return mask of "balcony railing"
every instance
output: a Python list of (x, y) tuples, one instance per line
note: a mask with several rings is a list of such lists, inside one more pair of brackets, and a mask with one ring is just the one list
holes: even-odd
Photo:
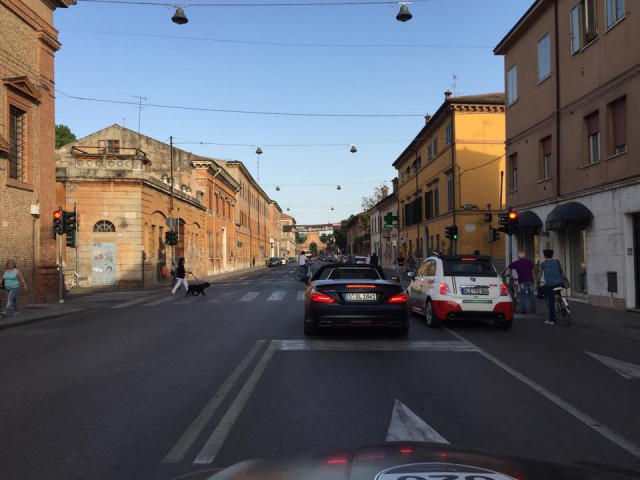
[(90, 146), (72, 146), (70, 153), (75, 156), (94, 157), (106, 157), (125, 158), (132, 159), (130, 158), (140, 159), (146, 162), (147, 160), (146, 153), (137, 148), (129, 147)]

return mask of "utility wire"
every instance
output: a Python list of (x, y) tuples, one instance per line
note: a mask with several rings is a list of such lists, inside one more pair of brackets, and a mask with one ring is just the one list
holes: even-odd
[[(219, 109), (203, 107), (191, 107), (187, 106), (144, 103), (146, 108), (147, 107), (193, 111), (202, 111), (220, 113), (229, 113), (251, 115), (286, 116), (303, 117), (362, 118), (383, 118), (406, 117), (423, 117), (423, 114), (345, 114), (329, 113), (299, 112), (284, 112), (258, 111), (231, 109)], [(126, 105), (133, 105), (137, 106), (138, 102), (128, 101), (122, 101), (107, 99), (103, 99), (88, 97), (83, 97), (67, 94), (56, 89), (56, 92), (61, 94), (66, 98), (75, 100)]]
[(493, 49), (493, 47), (488, 45), (436, 44), (351, 44), (329, 43), (300, 43), (280, 42), (258, 41), (201, 37), (139, 33), (99, 31), (70, 29), (61, 30), (61, 34), (70, 33), (83, 33), (107, 35), (158, 38), (198, 41), (203, 41), (219, 43), (272, 46), (316, 48), (393, 48), (452, 49)]
[(366, 1), (360, 2), (307, 2), (309, 3), (295, 2), (289, 3), (283, 2), (261, 3), (193, 3), (183, 4), (159, 2), (151, 2), (128, 0), (77, 0), (80, 2), (104, 3), (117, 4), (142, 5), (174, 7), (178, 6), (189, 7), (244, 7), (315, 7), (338, 6), (361, 6), (384, 5), (396, 5), (402, 3), (422, 3), (430, 0), (413, 0), (405, 2), (395, 0)]
[[(174, 142), (173, 145), (212, 145), (221, 146), (244, 147), (251, 147), (251, 148), (259, 146), (264, 147), (347, 147), (353, 144), (349, 143), (327, 143), (305, 144), (269, 144), (257, 143), (249, 144), (227, 143), (196, 141), (184, 141), (180, 142)], [(353, 145), (366, 145), (400, 143), (407, 142), (411, 140), (403, 140), (382, 141), (372, 142), (354, 142)]]

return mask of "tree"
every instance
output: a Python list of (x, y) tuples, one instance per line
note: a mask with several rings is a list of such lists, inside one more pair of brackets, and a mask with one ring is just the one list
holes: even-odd
[(376, 205), (383, 197), (383, 188), (385, 188), (385, 184), (381, 184), (381, 185), (374, 187), (374, 191), (372, 195), (368, 197), (362, 197), (361, 208), (362, 206), (363, 211), (360, 215), (359, 220), (359, 225), (364, 231), (368, 232), (370, 227), (370, 216), (368, 211)]
[(76, 141), (77, 137), (73, 134), (68, 126), (61, 124), (55, 126), (55, 141), (56, 149), (62, 146), (72, 142)]
[(305, 233), (301, 233), (295, 232), (295, 240), (296, 244), (301, 244), (305, 243), (307, 239), (307, 235)]
[(346, 219), (341, 221), (341, 226), (338, 228), (334, 228), (334, 235), (333, 233), (335, 243), (339, 249), (344, 253), (347, 249), (347, 237), (346, 226), (354, 217), (353, 213)]
[(317, 256), (318, 251), (318, 247), (316, 243), (315, 242), (311, 242), (309, 246), (310, 252), (314, 257)]

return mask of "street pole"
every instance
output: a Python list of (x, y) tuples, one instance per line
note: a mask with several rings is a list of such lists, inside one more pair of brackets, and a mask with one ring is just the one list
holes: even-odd
[[(76, 219), (74, 236), (75, 242), (75, 274), (79, 276), (79, 238), (78, 234), (79, 228), (79, 218), (77, 212), (77, 204), (78, 203), (74, 202), (74, 214)], [(73, 281), (77, 280), (77, 276)]]
[[(62, 251), (63, 245), (62, 238), (62, 234), (58, 234), (58, 246), (59, 250), (58, 254), (59, 270), (59, 303), (64, 303), (63, 294), (63, 255)], [(61, 211), (63, 207), (59, 207)]]
[[(170, 177), (169, 181), (170, 189), (170, 202), (169, 217), (173, 220), (174, 196), (174, 185), (173, 150), (173, 138), (174, 137), (170, 136)], [(175, 256), (174, 245), (172, 244), (170, 249), (171, 261), (171, 265), (174, 266), (175, 262)], [(175, 225), (175, 222), (176, 221), (172, 220), (171, 225), (171, 230), (173, 233)]]

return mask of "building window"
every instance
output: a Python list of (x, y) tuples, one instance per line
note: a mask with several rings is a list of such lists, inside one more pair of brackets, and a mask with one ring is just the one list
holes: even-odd
[(551, 72), (551, 53), (550, 34), (548, 33), (538, 41), (538, 80), (541, 81), (548, 77)]
[(540, 178), (543, 180), (551, 178), (551, 171), (552, 151), (551, 136), (550, 136), (540, 141), (540, 150), (541, 154), (540, 167)]
[(26, 112), (12, 105), (11, 104), (10, 109), (9, 140), (9, 177), (18, 180), (23, 181), (26, 179), (25, 170), (26, 159), (25, 155), (26, 149)]
[(454, 191), (453, 178), (452, 174), (449, 174), (447, 178), (447, 211), (452, 211), (454, 208)]
[(584, 118), (587, 130), (587, 134), (589, 158), (588, 159), (589, 164), (599, 163), (600, 159), (600, 137), (599, 116), (598, 111)]
[(507, 72), (507, 104), (510, 105), (518, 100), (517, 77), (517, 65), (513, 65)]
[(433, 188), (434, 209), (433, 210), (434, 216), (439, 216), (439, 188), (438, 184), (435, 184)]
[(438, 139), (436, 138), (434, 138), (433, 143), (433, 153), (434, 157), (437, 155), (438, 151)]
[(517, 152), (508, 157), (508, 180), (509, 182), (508, 187), (509, 191), (517, 190), (518, 186), (518, 173), (517, 156)]
[(430, 161), (431, 161), (432, 157), (432, 147), (430, 143), (427, 148), (427, 160)]
[(112, 139), (110, 140), (101, 140), (98, 142), (101, 149), (101, 153), (116, 154), (120, 154), (120, 141)]
[(433, 191), (429, 189), (426, 193), (425, 198), (425, 209), (426, 219), (430, 219), (433, 218)]
[(107, 232), (111, 233), (116, 231), (113, 223), (109, 221), (105, 220), (97, 221), (93, 228), (93, 232)]
[(571, 50), (574, 54), (597, 37), (597, 17), (596, 0), (581, 0), (578, 4), (571, 9), (570, 17), (571, 29)]
[(407, 167), (405, 171), (405, 179), (408, 181), (411, 177), (411, 168), (409, 167)]
[(422, 166), (421, 161), (421, 155), (418, 155), (416, 161), (416, 173), (420, 170)]
[(451, 145), (452, 143), (453, 138), (452, 137), (453, 130), (452, 129), (452, 124), (448, 124), (445, 131), (446, 135), (446, 145)]
[(615, 24), (618, 21), (625, 16), (624, 4), (624, 0), (606, 0), (606, 27), (608, 28)]
[(627, 152), (627, 139), (626, 132), (627, 128), (626, 121), (627, 114), (626, 97), (622, 97), (609, 105), (609, 110), (611, 130), (611, 136), (610, 134), (612, 148), (614, 156), (615, 155)]

